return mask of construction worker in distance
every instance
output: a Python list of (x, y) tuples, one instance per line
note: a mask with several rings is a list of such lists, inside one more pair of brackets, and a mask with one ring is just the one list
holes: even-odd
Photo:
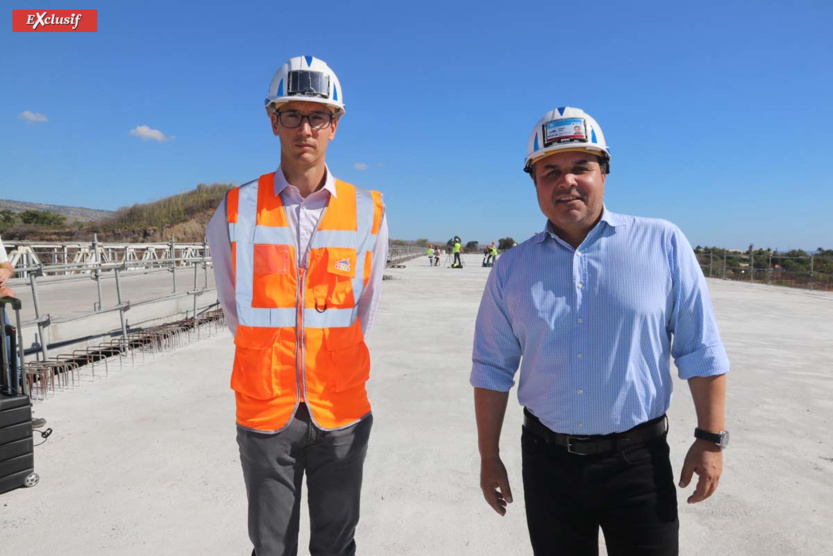
[(487, 248), (489, 252), (487, 263), (489, 267), (493, 266), (498, 254), (497, 246), (493, 240), (491, 245)]
[(608, 555), (679, 555), (677, 492), (669, 453), (667, 412), (672, 400), (672, 357), (680, 379), (687, 380), (698, 422), (680, 473), (679, 487), (686, 488), (695, 473), (700, 477), (687, 503), (703, 502), (717, 490), (722, 471), (723, 453), (729, 439), (725, 426), (726, 374), (730, 366), (700, 265), (683, 232), (669, 221), (613, 213), (604, 205), (605, 180), (610, 171), (610, 152), (599, 123), (579, 108), (560, 107), (548, 112), (532, 127), (524, 167), (531, 177), (540, 210), (547, 218), (544, 230), (503, 254), (488, 277), (476, 322), (471, 374), (481, 462), (480, 488), (487, 503), (501, 516), (512, 502), (509, 477), (500, 456), (500, 437), (509, 395), (520, 367), (518, 401), (525, 407), (521, 442), (524, 500), (528, 528), (534, 555), (597, 556), (601, 528)]
[(273, 132), (280, 140), (280, 167), (230, 191), (211, 220), (207, 233), (213, 259), (218, 295), (234, 338), (235, 352), (231, 381), (236, 400), (237, 439), (248, 498), (248, 532), (257, 556), (297, 555), (302, 479), (306, 475), (310, 524), (310, 555), (356, 555), (355, 533), (359, 517), (363, 467), (373, 418), (365, 386), (371, 368), (365, 337), (373, 320), (388, 252), (388, 232), (382, 194), (352, 186), (335, 178), (326, 164), (326, 153), (345, 111), (343, 93), (337, 76), (323, 60), (308, 56), (290, 58), (274, 75), (264, 104)]
[(453, 245), (452, 249), (453, 257), (452, 268), (462, 268), (461, 253), (462, 248), (461, 239), (455, 236)]
[(427, 251), (427, 254), (429, 262), (429, 266), (433, 266), (434, 262), (435, 252), (433, 245), (429, 245), (429, 247)]

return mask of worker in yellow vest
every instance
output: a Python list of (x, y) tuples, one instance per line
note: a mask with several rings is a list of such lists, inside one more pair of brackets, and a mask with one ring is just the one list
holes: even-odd
[(462, 246), (460, 238), (455, 236), (453, 245), (452, 249), (453, 257), (452, 268), (462, 268), (461, 253)]
[(498, 255), (498, 250), (496, 245), (494, 241), (489, 247), (489, 255), (488, 266), (493, 266), (496, 259)]
[(257, 556), (297, 554), (302, 478), (307, 475), (311, 554), (343, 555), (356, 554), (355, 532), (359, 517), (362, 473), (372, 421), (371, 409), (365, 386), (371, 368), (365, 337), (375, 314), (388, 248), (388, 232), (382, 195), (335, 179), (324, 159), (345, 110), (339, 79), (324, 61), (310, 56), (290, 58), (275, 74), (264, 106), (281, 146), (280, 167), (230, 191), (218, 208), (207, 230), (214, 266), (218, 296), (234, 338), (235, 352), (231, 381), (236, 400), (237, 437), (248, 498), (248, 531)]

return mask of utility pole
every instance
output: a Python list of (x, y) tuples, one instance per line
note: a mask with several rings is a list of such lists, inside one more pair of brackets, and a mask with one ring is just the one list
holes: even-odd
[(814, 254), (810, 254), (810, 287), (811, 291), (814, 290)]

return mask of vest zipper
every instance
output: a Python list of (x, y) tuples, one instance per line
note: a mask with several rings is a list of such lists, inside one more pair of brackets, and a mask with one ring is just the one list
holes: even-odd
[(297, 387), (296, 398), (301, 398), (301, 389), (303, 386), (304, 400), (306, 404), (306, 391), (304, 379), (303, 368), (305, 358), (305, 354), (303, 336), (303, 314), (305, 303), (304, 297), (305, 289), (306, 269), (299, 266), (298, 271), (298, 277), (297, 281), (299, 289), (296, 295), (298, 302), (297, 308), (298, 310), (298, 324), (296, 327), (296, 379)]
[[(298, 342), (299, 348), (296, 348), (296, 364), (299, 388), (303, 385), (304, 401), (308, 405), (310, 418), (313, 423), (317, 424), (311, 408), (309, 406), (306, 389), (305, 372), (305, 368), (304, 364), (305, 360), (304, 325), (302, 314), (305, 309), (306, 277), (306, 272), (309, 268), (302, 268), (299, 264), (299, 281), (300, 289), (299, 293), (296, 297), (299, 301), (298, 324), (297, 328), (298, 332)], [(310, 254), (316, 233), (329, 207), (329, 199), (319, 217), (311, 234), (307, 248), (306, 264), (309, 265), (310, 258)], [(298, 349), (300, 350), (300, 362), (297, 357)], [(301, 246), (297, 245), (300, 253)]]

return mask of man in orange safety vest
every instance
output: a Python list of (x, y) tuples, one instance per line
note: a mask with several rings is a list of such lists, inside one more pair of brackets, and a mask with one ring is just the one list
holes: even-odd
[(324, 61), (308, 56), (291, 58), (275, 73), (265, 104), (273, 132), (281, 142), (281, 160), (278, 169), (230, 191), (211, 220), (207, 233), (214, 264), (218, 294), (228, 325), (234, 334), (235, 353), (231, 382), (236, 401), (237, 438), (248, 497), (248, 533), (258, 556), (293, 554), (297, 552), (302, 478), (306, 474), (310, 520), (310, 554), (347, 555), (356, 554), (355, 532), (359, 517), (362, 474), (372, 420), (365, 384), (369, 377), (370, 357), (364, 338), (375, 314), (388, 247), (387, 223), (381, 193), (356, 187), (335, 178), (324, 161), (328, 145), (334, 138), (345, 106), (339, 79)]

